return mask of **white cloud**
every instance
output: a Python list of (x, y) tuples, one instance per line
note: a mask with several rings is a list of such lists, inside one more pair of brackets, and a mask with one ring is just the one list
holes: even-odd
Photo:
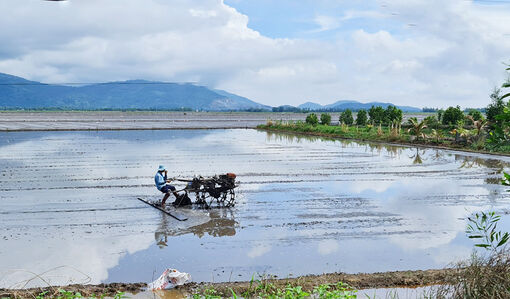
[(327, 16), (320, 15), (315, 17), (315, 21), (319, 27), (320, 28), (316, 31), (326, 31), (335, 29), (339, 27), (340, 26), (340, 22), (338, 18)]
[(318, 253), (321, 255), (329, 255), (329, 254), (337, 252), (339, 249), (339, 245), (337, 241), (335, 240), (330, 239), (328, 240), (323, 240), (318, 243)]
[[(398, 0), (380, 5), (379, 10), (348, 10), (340, 19), (319, 14), (315, 20), (322, 32), (343, 27), (334, 40), (294, 39), (273, 39), (249, 28), (249, 18), (219, 0), (175, 0), (171, 1), (153, 0), (69, 1), (65, 6), (39, 0), (25, 1), (6, 0), (0, 2), (0, 27), (10, 29), (0, 31), (0, 71), (46, 82), (83, 81), (92, 82), (138, 78), (181, 82), (190, 81), (228, 90), (267, 104), (299, 104), (312, 98), (324, 104), (341, 99), (385, 100), (400, 104), (423, 106), (486, 106), (491, 88), (505, 80), (502, 62), (510, 60), (510, 11), (495, 5), (479, 5), (466, 0), (438, 1)], [(398, 30), (381, 27), (377, 30), (362, 29), (363, 25), (381, 24), (387, 20), (400, 25)], [(357, 28), (344, 28), (344, 22), (355, 19), (362, 24)]]
[(256, 258), (262, 256), (271, 251), (272, 247), (270, 245), (264, 244), (260, 244), (250, 249), (250, 250), (247, 254), (248, 257), (251, 258)]

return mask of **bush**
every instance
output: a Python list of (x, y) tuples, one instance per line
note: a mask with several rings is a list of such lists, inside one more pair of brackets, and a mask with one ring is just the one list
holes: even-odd
[(367, 123), (367, 111), (362, 109), (357, 112), (356, 123), (356, 125), (361, 126), (365, 126)]
[(459, 106), (455, 107), (450, 107), (444, 111), (443, 115), (442, 116), (442, 124), (447, 125), (455, 125), (458, 123), (463, 121), (465, 116)]
[(316, 114), (314, 113), (310, 113), (312, 114), (307, 115), (305, 122), (308, 124), (313, 125), (311, 126), (316, 126), (318, 123), (318, 118)]
[[(344, 124), (348, 125), (352, 125), (354, 122), (354, 121), (353, 117), (352, 112), (350, 109), (346, 109), (346, 110), (342, 112), (339, 118), (339, 121)], [(366, 115), (365, 113), (365, 117), (366, 119)]]
[(320, 119), (322, 125), (330, 125), (331, 121), (331, 115), (326, 113), (322, 113), (324, 114), (321, 114)]

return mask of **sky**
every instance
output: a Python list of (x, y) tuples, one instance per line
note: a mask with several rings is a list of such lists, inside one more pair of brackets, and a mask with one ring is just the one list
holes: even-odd
[(172, 82), (189, 82), (229, 91), (267, 105), (298, 105), (308, 101), (329, 104), (340, 100), (381, 101), (420, 107), (446, 107), (457, 104), (463, 107), (483, 107), (488, 104), (491, 91), (508, 79), (504, 63), (510, 63), (510, 0), (117, 0), (70, 0), (63, 2), (35, 0), (1, 0), (0, 5), (0, 71), (45, 83), (95, 82), (142, 79)]

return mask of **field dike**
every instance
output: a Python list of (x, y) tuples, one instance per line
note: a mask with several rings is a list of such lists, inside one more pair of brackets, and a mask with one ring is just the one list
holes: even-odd
[[(287, 286), (301, 286), (304, 291), (311, 292), (316, 286), (341, 282), (345, 283), (355, 289), (390, 288), (404, 287), (411, 288), (441, 284), (453, 276), (459, 274), (457, 269), (440, 269), (438, 270), (400, 271), (390, 272), (350, 274), (340, 273), (333, 273), (317, 275), (309, 275), (292, 278), (279, 279), (270, 277), (255, 278), (251, 281), (212, 283), (190, 283), (176, 288), (184, 297), (190, 295), (204, 292), (209, 289), (214, 289), (217, 295), (228, 297), (232, 296), (232, 291), (237, 294), (250, 294), (259, 286), (276, 289), (283, 289)], [(124, 292), (134, 294), (145, 290), (146, 283), (114, 283), (110, 284), (88, 285), (71, 285), (63, 287), (50, 287), (16, 290), (0, 289), (0, 298), (34, 298), (45, 291), (47, 296), (58, 293), (60, 288), (73, 293), (79, 292), (84, 297), (95, 295), (113, 296), (118, 292)]]

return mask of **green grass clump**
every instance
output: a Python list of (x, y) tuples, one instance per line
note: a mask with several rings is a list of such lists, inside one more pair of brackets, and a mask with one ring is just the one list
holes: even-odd
[[(88, 298), (101, 298), (101, 299), (106, 297), (105, 293), (100, 295), (93, 294), (89, 296), (84, 296), (79, 292), (75, 292), (69, 291), (62, 289), (58, 289), (56, 293), (52, 294), (50, 292), (46, 291), (40, 293), (34, 298), (37, 299), (65, 299)], [(118, 291), (113, 297), (113, 299), (122, 299), (127, 298), (129, 297), (125, 295), (125, 292), (122, 292)]]
[[(357, 298), (357, 291), (352, 289), (349, 285), (340, 282), (336, 284), (325, 284), (317, 286), (310, 292), (305, 291), (302, 286), (288, 284), (283, 288), (279, 288), (273, 283), (265, 279), (259, 280), (251, 279), (249, 288), (239, 296), (231, 288), (228, 297), (237, 299), (238, 297), (247, 298), (288, 299), (316, 298), (323, 299), (353, 299)], [(193, 294), (193, 299), (214, 299), (225, 298), (218, 291), (212, 288), (207, 288), (201, 293)]]

